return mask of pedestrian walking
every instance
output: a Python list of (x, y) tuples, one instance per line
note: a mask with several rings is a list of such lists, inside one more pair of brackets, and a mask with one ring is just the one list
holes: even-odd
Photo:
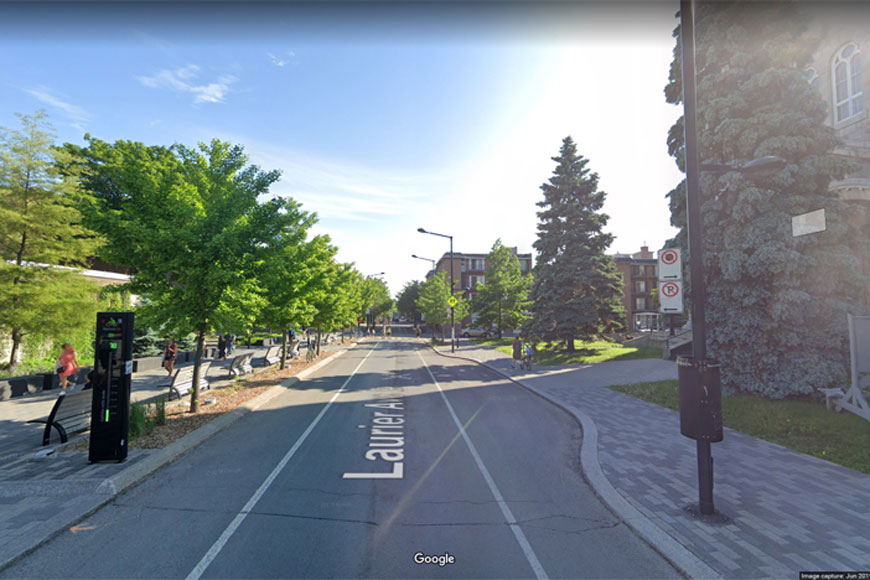
[(178, 348), (176, 341), (170, 337), (164, 352), (163, 366), (167, 371), (169, 376), (172, 376)]
[(227, 337), (227, 354), (232, 355), (235, 349), (235, 345), (236, 335), (234, 334), (229, 334)]
[(222, 361), (226, 359), (226, 340), (225, 335), (218, 333), (218, 343), (217, 347), (218, 349), (218, 353), (217, 360)]
[(69, 377), (75, 374), (80, 367), (77, 357), (77, 351), (68, 343), (62, 345), (62, 352), (57, 361), (57, 373), (59, 377), (61, 391), (60, 395), (65, 395), (66, 390)]
[(523, 348), (523, 344), (519, 336), (516, 336), (512, 344), (512, 360), (511, 367), (516, 368), (517, 363), (522, 367)]

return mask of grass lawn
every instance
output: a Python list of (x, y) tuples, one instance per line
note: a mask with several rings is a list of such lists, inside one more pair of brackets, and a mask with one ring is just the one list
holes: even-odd
[[(870, 422), (846, 411), (839, 413), (828, 412), (823, 402), (807, 400), (771, 400), (749, 394), (740, 394), (722, 398), (724, 426), (749, 435), (865, 473), (870, 473)], [(673, 380), (614, 387), (611, 389), (675, 410), (679, 409), (678, 381)]]
[[(533, 356), (533, 363), (542, 366), (548, 366), (583, 363), (593, 363), (617, 360), (628, 360), (646, 358), (659, 358), (663, 355), (659, 349), (624, 347), (620, 344), (603, 341), (586, 342), (575, 340), (575, 352), (570, 353), (561, 348), (561, 345), (557, 348), (543, 344), (539, 344)], [(512, 338), (491, 338), (489, 339), (471, 339), (477, 344), (494, 347), (500, 352), (512, 355)]]

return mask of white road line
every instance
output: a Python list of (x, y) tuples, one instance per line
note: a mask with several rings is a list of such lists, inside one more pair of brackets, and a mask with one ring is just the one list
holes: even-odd
[(541, 564), (507, 504), (495, 482), (488, 471), (480, 456), (440, 385), (434, 376), (418, 350), (417, 354), (439, 391), (456, 425), (459, 429), (469, 449), (494, 498), (499, 506), (505, 518), (516, 538), (526, 558), (538, 579), (543, 580), (548, 578)]
[(249, 514), (305, 440), (322, 418), (331, 405), (344, 390), (353, 377), (380, 343), (379, 340), (372, 348), (329, 401), (272, 471), (224, 531), (187, 577), (187, 580), (198, 580), (227, 542)]

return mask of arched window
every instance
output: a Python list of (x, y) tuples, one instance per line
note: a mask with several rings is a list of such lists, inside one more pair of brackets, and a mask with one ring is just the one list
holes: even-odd
[(861, 73), (861, 55), (860, 51), (855, 43), (848, 43), (836, 55), (832, 64), (833, 97), (836, 122), (840, 122), (860, 114), (864, 112), (863, 95)]
[(811, 86), (811, 87), (817, 91), (821, 90), (820, 89), (820, 81), (819, 76), (817, 72), (814, 68), (810, 67), (804, 71), (804, 75), (807, 81)]

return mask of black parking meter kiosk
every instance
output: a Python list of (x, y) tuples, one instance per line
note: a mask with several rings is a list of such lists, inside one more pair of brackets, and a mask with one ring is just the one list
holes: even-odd
[(97, 314), (94, 373), (92, 382), (93, 386), (90, 445), (89, 450), (89, 462), (110, 461), (122, 462), (127, 456), (132, 365), (132, 351), (134, 316), (133, 312), (102, 312)]

